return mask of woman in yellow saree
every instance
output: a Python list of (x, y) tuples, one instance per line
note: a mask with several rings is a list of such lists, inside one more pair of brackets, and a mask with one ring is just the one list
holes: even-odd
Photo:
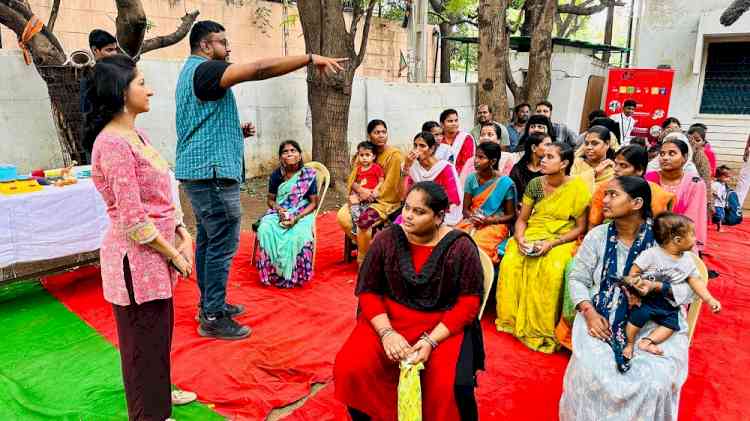
[(613, 138), (611, 132), (604, 126), (595, 125), (588, 129), (585, 135), (584, 141), (576, 155), (578, 155), (573, 164), (570, 175), (581, 178), (588, 187), (590, 194), (593, 194), (600, 185), (605, 184), (614, 178), (614, 161), (613, 161), (615, 149), (612, 145)]
[[(360, 195), (360, 199), (364, 199), (372, 202), (366, 211), (361, 214), (357, 221), (353, 221), (348, 205), (341, 206), (337, 214), (337, 220), (346, 235), (351, 235), (352, 227), (355, 222), (358, 228), (356, 238), (358, 250), (357, 259), (358, 263), (362, 263), (372, 240), (372, 226), (387, 219), (389, 215), (398, 210), (401, 204), (401, 169), (403, 162), (403, 155), (399, 149), (388, 145), (388, 130), (385, 121), (375, 119), (369, 122), (367, 128), (368, 140), (376, 146), (376, 161), (384, 170), (385, 178), (378, 194), (369, 194), (370, 198)], [(357, 170), (355, 165), (347, 180), (347, 191), (354, 190), (358, 192), (359, 186), (355, 182)]]
[(574, 158), (574, 152), (568, 145), (556, 142), (546, 148), (541, 167), (544, 175), (534, 179), (528, 185), (523, 197), (521, 212), (515, 226), (514, 238), (509, 241), (500, 268), (500, 278), (497, 294), (497, 330), (512, 334), (530, 348), (540, 352), (551, 353), (558, 349), (559, 345), (555, 337), (555, 328), (560, 316), (563, 294), (563, 278), (565, 267), (572, 257), (576, 241), (586, 228), (587, 211), (591, 198), (588, 186), (579, 178), (570, 177), (570, 165)]
[(510, 177), (497, 175), (499, 163), (502, 152), (499, 144), (491, 142), (484, 142), (477, 147), (473, 162), (476, 172), (469, 174), (464, 187), (463, 213), (464, 219), (455, 227), (468, 233), (474, 240), (478, 247), (488, 255), (496, 265), (500, 262), (499, 246), (508, 238), (510, 231), (509, 225), (515, 217), (515, 209), (516, 195), (514, 183)]

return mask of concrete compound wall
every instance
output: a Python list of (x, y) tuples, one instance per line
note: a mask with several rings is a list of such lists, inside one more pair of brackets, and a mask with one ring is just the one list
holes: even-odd
[[(349, 144), (351, 148), (364, 139), (367, 121), (374, 118), (384, 119), (390, 126), (390, 144), (406, 149), (411, 143), (412, 137), (426, 120), (437, 120), (440, 111), (449, 107), (456, 108), (465, 127), (473, 125), (474, 86), (465, 84), (409, 84), (357, 77), (354, 83), (349, 122)], [(49, 168), (61, 165), (60, 150), (50, 112), (50, 104), (45, 85), (32, 66), (24, 66), (19, 54), (12, 52), (1, 52), (0, 65), (4, 72), (0, 80), (0, 162), (17, 165), (24, 172), (41, 167)], [(247, 140), (245, 151), (248, 176), (268, 174), (277, 164), (277, 146), (281, 140), (292, 139), (299, 140), (306, 151), (311, 151), (311, 122), (307, 104), (307, 89), (304, 70), (284, 77), (260, 82), (247, 83), (234, 88), (241, 119), (254, 122), (258, 131), (258, 136)], [(156, 91), (151, 101), (151, 111), (139, 117), (138, 125), (147, 131), (153, 143), (169, 162), (173, 163), (176, 143), (175, 125), (174, 90), (182, 61), (143, 59), (140, 65), (145, 74), (147, 83)]]

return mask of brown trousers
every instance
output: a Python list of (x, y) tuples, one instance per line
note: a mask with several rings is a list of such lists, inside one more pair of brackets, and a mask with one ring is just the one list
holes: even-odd
[(121, 365), (129, 418), (134, 421), (163, 421), (171, 416), (171, 394), (170, 355), (174, 318), (172, 298), (151, 301), (140, 304), (135, 303), (130, 269), (126, 256), (124, 262), (124, 276), (131, 304), (127, 306), (113, 305), (120, 347)]

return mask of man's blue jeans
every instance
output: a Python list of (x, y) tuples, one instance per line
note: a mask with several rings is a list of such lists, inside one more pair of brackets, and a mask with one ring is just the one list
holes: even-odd
[(242, 211), (240, 201), (240, 187), (238, 181), (223, 179), (212, 179), (210, 180), (187, 180), (181, 182), (190, 200), (197, 223), (196, 252), (195, 262), (200, 293), (200, 306), (205, 314), (216, 314), (225, 310), (226, 288), (230, 264), (238, 248)]

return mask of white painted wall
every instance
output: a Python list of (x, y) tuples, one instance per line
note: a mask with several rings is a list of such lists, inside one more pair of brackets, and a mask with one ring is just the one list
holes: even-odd
[(37, 167), (54, 167), (62, 162), (62, 158), (56, 132), (52, 122), (50, 103), (46, 87), (33, 66), (26, 66), (18, 52), (5, 52), (0, 49), (0, 68), (2, 72), (0, 79), (0, 163), (10, 163), (20, 166), (25, 172)]
[[(571, 52), (559, 51), (553, 52), (551, 66), (551, 87), (548, 100), (553, 104), (552, 120), (556, 122), (563, 122), (574, 131), (580, 132), (581, 115), (584, 104), (589, 78), (593, 76), (606, 76), (606, 68), (600, 62), (585, 54), (573, 51)], [(528, 53), (515, 53), (511, 55), (510, 65), (515, 79), (520, 83), (522, 79), (522, 72), (528, 70)]]
[[(462, 83), (442, 84), (410, 84), (399, 82), (387, 82), (377, 79), (358, 78), (354, 82), (349, 121), (349, 145), (351, 150), (366, 137), (366, 123), (373, 118), (384, 119), (389, 126), (391, 144), (405, 149), (410, 147), (412, 139), (426, 120), (436, 120), (444, 108), (457, 108), (464, 129), (474, 125), (475, 85)], [(0, 52), (0, 68), (5, 69), (0, 78), (0, 163), (10, 163), (18, 166), (22, 173), (36, 168), (51, 168), (61, 165), (62, 159), (50, 112), (50, 106), (46, 87), (32, 66), (25, 66), (18, 52)], [(277, 164), (277, 146), (283, 139), (299, 140), (306, 151), (311, 151), (311, 122), (307, 104), (307, 89), (304, 70), (281, 78), (243, 84), (234, 88), (241, 119), (255, 123), (259, 135), (247, 141), (245, 151), (247, 173), (250, 177), (269, 173)], [(139, 118), (138, 125), (146, 131), (157, 148), (169, 162), (173, 163), (176, 143), (174, 92), (182, 61), (144, 59), (140, 64), (148, 83), (155, 91), (150, 111)], [(604, 71), (585, 55), (568, 53), (554, 53), (552, 65), (552, 86), (550, 98), (554, 105), (553, 120), (566, 122), (574, 130), (578, 129), (588, 78), (592, 74), (602, 75)], [(517, 77), (527, 66), (527, 55), (520, 54), (511, 61)]]
[(642, 0), (642, 7), (637, 24), (634, 42), (633, 66), (650, 68), (668, 64), (676, 71), (670, 105), (669, 114), (678, 118), (686, 127), (695, 122), (702, 122), (709, 127), (708, 139), (716, 151), (719, 161), (738, 168), (741, 164), (742, 153), (750, 128), (750, 116), (700, 115), (699, 108), (702, 91), (701, 81), (708, 43), (732, 40), (750, 40), (750, 15), (746, 15), (729, 28), (723, 27), (718, 21), (721, 12), (730, 4), (731, 0)]
[[(379, 117), (389, 124), (391, 145), (407, 148), (425, 120), (437, 120), (440, 112), (446, 108), (456, 108), (466, 127), (472, 127), (474, 112), (474, 86), (469, 84), (456, 83), (447, 85), (391, 83), (372, 79), (357, 79), (354, 84), (349, 122), (349, 144), (352, 149), (365, 138), (367, 121)], [(62, 159), (50, 113), (50, 105), (46, 87), (34, 68), (25, 66), (18, 52), (0, 52), (0, 68), (4, 69), (0, 78), (0, 162), (17, 165), (22, 173), (37, 168), (49, 168), (61, 165)], [(258, 131), (258, 136), (246, 142), (245, 154), (248, 176), (262, 175), (270, 172), (277, 164), (277, 146), (282, 140), (293, 139), (300, 141), (305, 151), (311, 151), (311, 122), (307, 104), (307, 89), (304, 70), (291, 75), (261, 82), (247, 83), (234, 88), (241, 119), (254, 122)], [(173, 164), (176, 144), (174, 91), (182, 61), (144, 60), (140, 63), (148, 84), (156, 91), (151, 101), (151, 111), (139, 117), (138, 125), (146, 131), (157, 149)]]

